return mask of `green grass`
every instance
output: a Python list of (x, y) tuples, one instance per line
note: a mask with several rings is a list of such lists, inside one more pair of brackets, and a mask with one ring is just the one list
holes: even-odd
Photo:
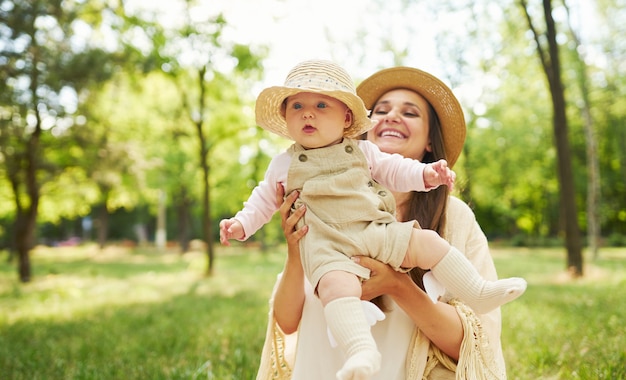
[[(0, 379), (254, 379), (267, 321), (267, 301), (277, 273), (281, 270), (284, 256), (283, 249), (262, 256), (257, 250), (240, 248), (218, 249), (215, 275), (209, 279), (203, 276), (207, 257), (201, 253), (178, 254), (108, 247), (104, 252), (88, 246), (77, 248), (39, 248), (32, 256), (34, 279), (30, 284), (18, 284), (15, 267), (4, 262), (0, 262)], [(626, 250), (603, 250), (601, 260), (587, 264), (585, 278), (570, 281), (564, 270), (564, 251), (557, 249), (514, 249), (498, 248), (493, 251), (499, 276), (524, 276), (529, 282), (529, 288), (522, 298), (503, 307), (503, 345), (510, 379), (626, 379), (626, 307)]]
[(576, 280), (570, 279), (565, 270), (565, 254), (563, 249), (531, 249), (495, 250), (495, 260), (500, 276), (522, 275), (530, 282), (527, 292), (518, 300), (502, 307), (503, 319), (502, 342), (508, 369), (509, 379), (626, 379), (626, 290), (626, 249), (606, 249), (600, 252), (602, 259), (585, 264), (584, 277)]

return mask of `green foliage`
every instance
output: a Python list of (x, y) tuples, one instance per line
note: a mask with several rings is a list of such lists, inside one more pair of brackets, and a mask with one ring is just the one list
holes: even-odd
[[(144, 224), (153, 224), (161, 191), (167, 195), (169, 238), (174, 239), (179, 224), (178, 207), (187, 204), (192, 215), (192, 237), (199, 237), (203, 190), (196, 122), (202, 121), (205, 134), (213, 221), (234, 214), (259, 182), (270, 158), (289, 143), (257, 128), (254, 122), (254, 93), (263, 77), (264, 58), (271, 53), (267, 48), (229, 39), (233, 28), (224, 14), (197, 12), (198, 1), (185, 1), (179, 24), (159, 23), (161, 15), (146, 12), (129, 15), (116, 1), (0, 1), (0, 42), (4, 48), (0, 61), (0, 211), (5, 239), (16, 212), (8, 174), (24, 167), (20, 158), (28, 151), (25, 142), (36, 110), (40, 110), (46, 125), (42, 135), (43, 156), (37, 178), (41, 181), (40, 224), (79, 218), (106, 202), (111, 211), (140, 209)], [(490, 237), (514, 239), (517, 245), (560, 244), (559, 190), (556, 175), (556, 153), (553, 142), (549, 91), (517, 3), (473, 2), (471, 7), (454, 0), (427, 5), (403, 1), (367, 2), (386, 17), (373, 19), (358, 33), (368, 44), (357, 44), (352, 38), (332, 54), (364, 77), (366, 66), (410, 65), (429, 70), (451, 85), (466, 110), (469, 129), (466, 150), (456, 168), (468, 182), (463, 197), (472, 204), (482, 227)], [(598, 138), (602, 193), (601, 202), (602, 231), (608, 245), (621, 244), (626, 236), (626, 78), (623, 65), (626, 47), (617, 37), (625, 33), (620, 1), (604, 0), (595, 4), (602, 28), (586, 40), (592, 111)], [(566, 34), (562, 33), (562, 55), (580, 224), (585, 227), (586, 164), (576, 57)], [(433, 30), (439, 62), (433, 72), (423, 60), (425, 47), (398, 38), (394, 32), (374, 37), (371, 26), (393, 16), (407, 30), (422, 33), (422, 25), (409, 16), (428, 9), (445, 31)], [(267, 244), (283, 240), (276, 220), (255, 237)], [(39, 74), (38, 100), (34, 99), (25, 79)], [(30, 202), (22, 187), (16, 196), (25, 206)], [(464, 28), (445, 28), (451, 17)], [(137, 215), (130, 212), (125, 226), (134, 224)], [(539, 12), (539, 2), (530, 5)]]
[(40, 210), (40, 222), (57, 221), (64, 217), (86, 214), (94, 197), (93, 187), (84, 183), (85, 173), (77, 169), (76, 161), (80, 156), (82, 145), (71, 139), (68, 130), (73, 131), (84, 124), (84, 115), (74, 114), (91, 89), (110, 79), (115, 71), (115, 55), (98, 45), (98, 40), (89, 38), (99, 31), (101, 18), (89, 17), (107, 11), (107, 3), (24, 1), (8, 2), (3, 0), (0, 4), (0, 18), (4, 26), (0, 33), (2, 52), (0, 63), (2, 74), (0, 117), (0, 163), (7, 169), (0, 173), (11, 179), (14, 203), (9, 207), (2, 207), (2, 213), (15, 214), (38, 204), (41, 197), (41, 209), (35, 208), (33, 214), (36, 219)]

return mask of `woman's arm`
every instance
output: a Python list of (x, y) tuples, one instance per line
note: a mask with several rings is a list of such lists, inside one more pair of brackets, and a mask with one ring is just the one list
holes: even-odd
[(362, 292), (362, 299), (369, 300), (384, 294), (389, 295), (407, 314), (414, 322), (417, 327), (443, 352), (452, 358), (458, 360), (464, 333), (461, 321), (454, 307), (443, 302), (433, 303), (427, 294), (417, 286), (407, 274), (395, 271), (390, 266), (371, 258), (365, 257), (355, 257), (354, 260), (365, 267), (371, 269), (371, 278), (363, 283)]
[(298, 192), (293, 191), (283, 202), (284, 190), (281, 184), (277, 184), (276, 191), (277, 203), (281, 204), (279, 211), (281, 216), (283, 232), (287, 240), (288, 253), (284, 269), (275, 293), (273, 303), (274, 317), (281, 330), (286, 334), (290, 334), (296, 331), (300, 322), (305, 298), (304, 285), (305, 277), (300, 258), (299, 241), (306, 233), (308, 229), (306, 225), (299, 229), (296, 229), (297, 222), (301, 219), (307, 209), (303, 205), (292, 214), (290, 213), (290, 209), (298, 196)]

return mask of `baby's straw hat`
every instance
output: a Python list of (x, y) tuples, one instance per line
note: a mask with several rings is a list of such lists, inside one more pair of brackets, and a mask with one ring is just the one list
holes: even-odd
[(379, 71), (367, 78), (357, 87), (357, 93), (363, 100), (367, 109), (371, 110), (380, 97), (387, 92), (394, 89), (406, 89), (414, 91), (426, 99), (433, 107), (440, 121), (448, 166), (453, 166), (462, 151), (466, 135), (466, 127), (463, 110), (450, 88), (437, 78), (430, 74), (419, 69), (408, 67), (395, 67)]
[(292, 139), (289, 135), (284, 114), (282, 110), (283, 103), (286, 98), (303, 92), (317, 93), (332, 97), (344, 103), (353, 112), (353, 120), (351, 126), (344, 131), (344, 137), (354, 138), (369, 130), (373, 126), (363, 102), (356, 94), (355, 86), (349, 74), (341, 67), (333, 62), (322, 60), (308, 60), (296, 65), (287, 75), (284, 86), (275, 86), (264, 89), (257, 98), (255, 111), (256, 115), (256, 123), (263, 128), (286, 138)]

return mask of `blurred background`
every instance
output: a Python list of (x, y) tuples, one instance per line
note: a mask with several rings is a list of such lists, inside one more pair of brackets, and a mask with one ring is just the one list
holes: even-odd
[[(17, 263), (21, 281), (31, 280), (29, 252), (35, 245), (76, 245), (86, 242), (178, 249), (182, 254), (198, 243), (209, 256), (207, 272), (211, 273), (220, 218), (232, 216), (262, 177), (270, 158), (291, 143), (258, 128), (254, 121), (254, 99), (263, 87), (282, 84), (288, 70), (303, 59), (330, 58), (348, 69), (356, 83), (380, 69), (400, 65), (416, 67), (436, 75), (452, 88), (465, 109), (468, 133), (465, 149), (454, 169), (459, 176), (455, 194), (470, 204), (491, 242), (520, 246), (566, 246), (566, 265), (582, 275), (581, 247), (589, 247), (596, 258), (603, 246), (626, 246), (626, 3), (622, 0), (525, 1), (445, 0), (436, 2), (392, 0), (253, 0), (183, 1), (119, 0), (0, 0), (0, 250)], [(280, 224), (274, 221), (248, 242), (265, 249), (283, 241)]]

